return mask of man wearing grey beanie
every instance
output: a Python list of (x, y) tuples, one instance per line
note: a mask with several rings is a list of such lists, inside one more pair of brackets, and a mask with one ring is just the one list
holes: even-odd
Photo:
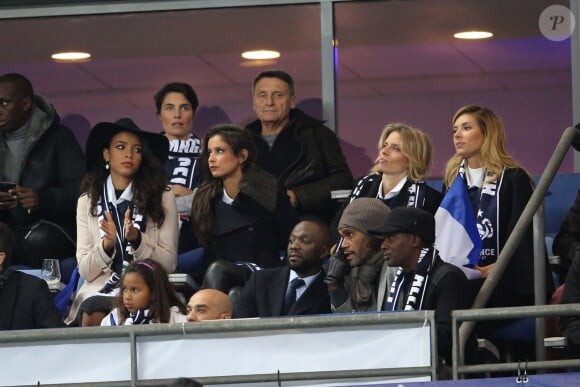
[(345, 312), (377, 310), (377, 303), (376, 296), (379, 284), (379, 275), (383, 266), (383, 257), (380, 249), (381, 239), (368, 234), (368, 230), (372, 230), (383, 223), (385, 218), (390, 211), (389, 207), (380, 199), (372, 198), (357, 198), (347, 205), (339, 221), (338, 230), (341, 236), (334, 255), (330, 258), (325, 282), (328, 286), (333, 312)]

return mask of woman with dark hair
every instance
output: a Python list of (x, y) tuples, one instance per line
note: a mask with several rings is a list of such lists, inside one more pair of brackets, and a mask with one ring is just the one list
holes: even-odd
[[(164, 134), (169, 141), (169, 152), (165, 167), (167, 175), (167, 183), (175, 194), (181, 229), (178, 248), (179, 254), (187, 252), (199, 247), (191, 231), (191, 221), (190, 216), (194, 190), (199, 184), (199, 177), (197, 173), (198, 160), (202, 147), (202, 140), (192, 133), (192, 129), (196, 111), (199, 105), (198, 98), (190, 84), (178, 82), (165, 84), (155, 95), (154, 99), (156, 108), (156, 113), (163, 126)], [(202, 252), (198, 252), (179, 259), (178, 266), (179, 271), (191, 272), (195, 270), (196, 255), (201, 256)]]
[[(142, 131), (129, 119), (121, 119), (114, 123), (103, 122), (96, 125), (89, 135), (86, 151), (87, 172), (81, 187), (82, 194), (78, 200), (77, 215), (77, 257), (80, 275), (84, 280), (71, 309), (67, 322), (72, 322), (76, 318), (79, 306), (83, 325), (99, 325), (101, 320), (111, 309), (112, 297), (116, 292), (123, 269), (131, 261), (150, 258), (156, 261), (169, 273), (173, 272), (176, 266), (177, 240), (178, 236), (177, 216), (174, 193), (165, 186), (165, 176), (162, 164), (167, 158), (168, 143), (164, 136)], [(103, 297), (86, 297), (100, 291)]]
[[(533, 181), (529, 174), (512, 158), (507, 149), (505, 127), (497, 115), (490, 108), (474, 105), (467, 105), (459, 109), (453, 116), (453, 141), (456, 152), (447, 163), (444, 184), (444, 192), (451, 186), (456, 178), (462, 180), (466, 187), (468, 195), (482, 243), (482, 250), (478, 262), (473, 268), (479, 271), (482, 279), (474, 281), (477, 291), (491, 270), (533, 192)], [(533, 235), (531, 225), (526, 231), (488, 303), (489, 306), (533, 305), (534, 300)], [(548, 274), (547, 292), (547, 300), (553, 289), (553, 284)], [(545, 272), (549, 273), (547, 259)]]
[(158, 262), (146, 259), (134, 261), (126, 267), (120, 282), (120, 290), (114, 300), (114, 308), (102, 321), (100, 326), (137, 325), (159, 323), (182, 323), (187, 321), (185, 305), (169, 281), (168, 275)]
[(279, 188), (275, 177), (267, 173), (255, 164), (256, 156), (256, 148), (251, 133), (247, 130), (231, 125), (218, 125), (211, 129), (204, 138), (204, 146), (200, 161), (201, 169), (208, 177), (199, 188), (192, 203), (192, 215), (194, 231), (199, 241), (206, 249), (206, 264), (218, 260), (209, 268), (204, 280), (204, 287), (214, 288), (227, 292), (232, 285), (242, 286), (245, 279), (243, 266), (233, 265), (237, 262), (249, 262), (264, 268), (275, 267), (281, 265), (280, 252), (286, 248), (290, 231), (297, 221), (286, 194)]

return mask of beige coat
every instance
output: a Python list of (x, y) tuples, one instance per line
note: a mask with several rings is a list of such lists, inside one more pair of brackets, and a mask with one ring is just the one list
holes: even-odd
[[(99, 231), (98, 218), (90, 214), (90, 202), (88, 194), (82, 194), (78, 200), (77, 211), (77, 249), (76, 254), (80, 276), (85, 280), (73, 302), (69, 315), (65, 321), (68, 324), (75, 320), (79, 306), (89, 295), (100, 290), (109, 278), (112, 272), (111, 267), (115, 253), (110, 256), (104, 251)], [(172, 191), (164, 191), (162, 198), (162, 204), (165, 214), (164, 223), (159, 227), (149, 218), (147, 218), (146, 230), (142, 235), (142, 240), (134, 255), (135, 261), (149, 258), (158, 262), (168, 273), (172, 273), (176, 268), (179, 231), (175, 197)]]

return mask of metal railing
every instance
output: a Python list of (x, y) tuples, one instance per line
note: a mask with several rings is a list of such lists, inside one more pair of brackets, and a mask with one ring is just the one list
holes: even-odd
[[(542, 207), (544, 197), (571, 145), (579, 146), (580, 142), (580, 128), (570, 127), (564, 131), (556, 148), (547, 164), (545, 169), (539, 180), (535, 189), (487, 278), (484, 282), (472, 305), (472, 309), (479, 309), (484, 307), (495, 289), (522, 238), (534, 217), (534, 281), (535, 305), (545, 304), (546, 285), (545, 280), (545, 261), (546, 257), (543, 230), (543, 213)], [(459, 351), (457, 360), (459, 365), (464, 364), (464, 352), (465, 344), (474, 327), (474, 321), (466, 321), (459, 329)], [(542, 343), (545, 335), (545, 325), (543, 320), (539, 320), (536, 326), (536, 339)], [(536, 347), (538, 359), (546, 358), (542, 348)], [(454, 367), (458, 365), (454, 363)]]
[[(453, 379), (458, 379), (460, 374), (509, 371), (516, 371), (522, 364), (514, 362), (498, 364), (498, 363), (491, 364), (465, 365), (459, 358), (460, 351), (459, 344), (459, 325), (463, 322), (469, 322), (513, 319), (531, 317), (566, 316), (575, 315), (580, 315), (580, 303), (576, 304), (532, 306), (492, 308), (482, 309), (457, 310), (452, 312), (452, 338), (453, 342), (452, 353), (452, 364)], [(561, 369), (580, 366), (580, 359), (574, 359), (570, 360), (540, 360), (527, 362), (526, 367), (529, 370)], [(543, 346), (543, 339), (541, 343)]]
[[(304, 336), (309, 340), (320, 340), (321, 332), (337, 332), (342, 337), (357, 330), (366, 331), (373, 330), (375, 335), (384, 336), (390, 327), (392, 333), (400, 335), (403, 329), (428, 327), (430, 337), (427, 344), (422, 344), (423, 348), (432, 351), (427, 355), (426, 366), (408, 366), (388, 368), (389, 364), (384, 364), (385, 368), (333, 369), (324, 367), (325, 359), (321, 359), (320, 371), (273, 373), (271, 368), (268, 372), (239, 375), (230, 375), (224, 358), (224, 374), (207, 377), (199, 374), (170, 376), (192, 376), (207, 385), (216, 384), (233, 384), (306, 380), (327, 380), (375, 378), (398, 376), (429, 377), (434, 380), (437, 376), (436, 345), (436, 329), (433, 310), (397, 313), (364, 313), (259, 319), (221, 320), (179, 324), (158, 324), (139, 326), (72, 328), (0, 332), (0, 353), (23, 351), (31, 347), (42, 346), (50, 357), (61, 357), (56, 348), (65, 344), (80, 345), (79, 350), (71, 355), (78, 358), (88, 351), (83, 345), (116, 343), (117, 348), (129, 346), (131, 380), (113, 380), (108, 382), (93, 380), (80, 380), (76, 383), (44, 382), (40, 385), (87, 386), (166, 386), (172, 379), (139, 375), (139, 370), (148, 365), (143, 343), (159, 342), (165, 349), (170, 344), (185, 339), (188, 350), (195, 346), (197, 340), (204, 345), (197, 356), (207, 356), (208, 345), (220, 340), (224, 343), (234, 337), (266, 337), (287, 332), (314, 336)], [(230, 351), (238, 358), (250, 354), (238, 342)], [(381, 348), (381, 353), (399, 357), (403, 349)], [(195, 359), (182, 356), (183, 352), (178, 351), (180, 355), (175, 357), (175, 361), (186, 362), (194, 367)], [(76, 365), (63, 363), (59, 372), (66, 372)], [(35, 372), (28, 362), (19, 372)], [(286, 348), (280, 348), (289, 364), (297, 360), (285, 354)], [(330, 347), (341, 344), (329, 341), (325, 344)], [(115, 354), (117, 360), (123, 355), (120, 351)], [(375, 358), (379, 353), (368, 353)], [(106, 372), (105, 364), (99, 364), (104, 368), (102, 372)], [(5, 385), (5, 380), (0, 380), (0, 384)], [(263, 353), (260, 348), (253, 351)], [(0, 379), (9, 377), (1, 374)], [(3, 367), (8, 363), (3, 360)]]

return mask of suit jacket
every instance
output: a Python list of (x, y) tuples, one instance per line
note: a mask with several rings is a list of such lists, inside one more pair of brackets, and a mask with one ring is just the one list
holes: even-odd
[[(245, 286), (241, 294), (239, 301), (235, 304), (234, 313), (234, 318), (267, 317), (276, 317), (281, 316), (284, 299), (289, 280), (290, 268), (286, 266), (278, 268), (268, 269), (255, 272)], [(315, 280), (296, 301), (287, 315), (300, 315), (323, 314), (331, 313), (329, 296), (327, 287), (323, 280), (326, 274), (323, 270)]]
[(56, 328), (65, 326), (57, 310), (47, 285), (45, 281), (30, 275), (16, 271), (13, 271), (8, 278), (5, 287), (0, 293), (0, 330), (36, 329), (45, 328)]

